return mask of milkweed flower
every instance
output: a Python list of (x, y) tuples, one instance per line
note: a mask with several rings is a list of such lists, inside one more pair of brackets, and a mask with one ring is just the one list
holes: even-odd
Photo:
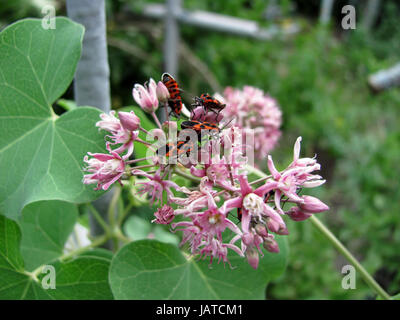
[(163, 180), (160, 175), (160, 169), (154, 174), (150, 174), (142, 170), (134, 169), (132, 171), (132, 175), (137, 176), (137, 175), (145, 177), (149, 179), (149, 181), (143, 182), (138, 182), (142, 187), (138, 190), (139, 194), (143, 194), (148, 193), (151, 198), (150, 203), (151, 207), (155, 203), (163, 204), (163, 192), (166, 192), (167, 197), (167, 201), (169, 204), (173, 195), (172, 191), (169, 189), (173, 188), (175, 189), (180, 187), (172, 181), (167, 180)]
[(255, 150), (255, 154), (258, 159), (262, 159), (266, 157), (269, 152), (275, 147), (281, 135), (280, 127), (282, 122), (282, 113), (276, 100), (270, 96), (266, 94), (260, 89), (250, 86), (244, 86), (242, 90), (228, 87), (224, 90), (223, 95), (218, 95), (218, 97), (226, 106), (222, 113), (224, 117), (234, 119), (236, 126), (243, 129), (249, 135), (254, 135)]
[(157, 93), (157, 85), (153, 79), (150, 79), (149, 84), (144, 86), (139, 84), (135, 84), (132, 93), (135, 100), (142, 109), (146, 112), (151, 113), (155, 112), (158, 108), (159, 104)]
[[(326, 182), (322, 179), (320, 175), (313, 174), (311, 173), (320, 169), (320, 164), (317, 163), (315, 159), (309, 158), (299, 158), (301, 137), (299, 137), (296, 141), (294, 148), (294, 159), (287, 169), (280, 172), (276, 169), (271, 156), (268, 156), (268, 166), (269, 170), (272, 175), (272, 179), (277, 182), (277, 189), (275, 195), (275, 204), (279, 212), (283, 214), (280, 203), (282, 194), (288, 197), (288, 199), (297, 204), (303, 205), (307, 199), (308, 203), (312, 202), (314, 207), (318, 205), (318, 210), (325, 211), (330, 208), (321, 202), (316, 204), (315, 198), (300, 197), (297, 193), (301, 187), (310, 188), (317, 187)], [(308, 208), (313, 205), (308, 204)]]
[(87, 162), (87, 167), (83, 170), (91, 173), (84, 175), (83, 184), (92, 184), (96, 182), (97, 186), (95, 190), (101, 190), (99, 189), (107, 190), (110, 186), (121, 178), (125, 172), (125, 162), (126, 156), (122, 157), (117, 153), (111, 150), (108, 143), (107, 148), (110, 153), (109, 154), (97, 153), (92, 153), (88, 152), (88, 155), (92, 157), (91, 159), (86, 155), (84, 158), (84, 162)]
[[(142, 109), (151, 114), (158, 128), (149, 132), (140, 127), (140, 119), (132, 112), (119, 112), (117, 118), (114, 110), (108, 114), (101, 114), (101, 120), (96, 123), (97, 127), (108, 132), (106, 136), (106, 146), (108, 153), (89, 153), (83, 158), (86, 164), (83, 184), (97, 184), (96, 189), (106, 190), (114, 183), (134, 177), (126, 187), (131, 188), (133, 196), (140, 195), (152, 206), (157, 205), (152, 222), (169, 225), (171, 232), (182, 233), (181, 245), (187, 245), (192, 255), (200, 258), (226, 263), (231, 266), (229, 255), (236, 254), (246, 259), (252, 268), (257, 269), (264, 254), (279, 253), (279, 237), (288, 235), (289, 231), (285, 221), (286, 217), (295, 221), (303, 221), (315, 214), (329, 210), (328, 206), (316, 197), (300, 194), (303, 189), (317, 187), (326, 182), (317, 172), (321, 167), (315, 157), (300, 157), (301, 137), (296, 140), (293, 150), (293, 161), (283, 170), (279, 171), (268, 152), (275, 146), (280, 134), (281, 112), (275, 100), (256, 87), (245, 86), (242, 90), (226, 87), (223, 97), (210, 97), (208, 104), (202, 99), (197, 97), (188, 122), (183, 127), (181, 122), (167, 120), (162, 125), (154, 112), (162, 101), (168, 113), (169, 91), (161, 81), (157, 83), (151, 78), (148, 85), (135, 84), (133, 91), (133, 96)], [(250, 170), (251, 154), (247, 152), (251, 134), (254, 139), (254, 152), (261, 161), (265, 159), (270, 175), (251, 181), (253, 174), (262, 175), (256, 170)], [(134, 142), (143, 144), (148, 150), (147, 158), (131, 159)], [(193, 137), (177, 140), (177, 129), (190, 130), (193, 125)], [(149, 134), (147, 138), (158, 143), (153, 145), (137, 136), (140, 131)], [(209, 127), (211, 131), (204, 132), (200, 129)], [(139, 165), (144, 160), (149, 164)], [(231, 237), (225, 238), (228, 230)], [(199, 152), (192, 156), (192, 151)]]
[(162, 206), (164, 207), (158, 209), (154, 214), (156, 218), (157, 219), (152, 220), (152, 222), (155, 222), (159, 224), (169, 224), (173, 221), (175, 216), (173, 208), (167, 205)]
[(105, 136), (111, 140), (113, 145), (120, 144), (122, 145), (118, 148), (113, 151), (120, 154), (127, 149), (129, 154), (131, 154), (133, 149), (133, 143), (137, 138), (139, 134), (140, 120), (133, 111), (129, 112), (118, 112), (119, 120), (115, 115), (115, 111), (113, 109), (109, 114), (103, 113), (99, 115), (102, 120), (97, 122), (96, 126), (103, 130), (108, 131), (110, 135)]
[(160, 102), (167, 102), (170, 97), (170, 94), (167, 87), (166, 87), (162, 81), (159, 81), (157, 84), (156, 89), (156, 93), (157, 97)]
[(192, 217), (191, 222), (183, 221), (172, 224), (173, 229), (181, 228), (185, 235), (182, 240), (181, 245), (189, 241), (192, 254), (198, 253), (204, 257), (210, 256), (210, 263), (212, 263), (213, 258), (217, 257), (219, 261), (228, 262), (228, 249), (235, 251), (240, 255), (242, 255), (242, 251), (232, 243), (223, 243), (222, 234), (227, 227), (236, 234), (241, 235), (241, 231), (231, 220), (227, 218), (225, 213), (218, 208), (212, 195), (208, 192), (207, 197), (207, 210), (200, 212), (190, 212), (185, 214), (185, 217)]

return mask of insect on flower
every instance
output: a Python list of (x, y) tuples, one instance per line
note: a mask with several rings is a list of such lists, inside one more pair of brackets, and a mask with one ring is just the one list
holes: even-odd
[(168, 100), (168, 104), (171, 109), (171, 111), (176, 117), (180, 117), (181, 112), (182, 108), (182, 99), (180, 93), (180, 89), (177, 82), (170, 74), (166, 73), (165, 72), (162, 76), (162, 81), (169, 91), (170, 97)]
[(194, 147), (194, 145), (193, 141), (188, 140), (190, 141), (177, 141), (177, 143), (174, 143), (170, 142), (156, 150), (156, 154), (159, 156), (172, 157), (177, 157), (184, 155), (189, 156)]
[(214, 112), (214, 113), (218, 114), (224, 109), (226, 105), (221, 103), (220, 101), (214, 98), (208, 94), (203, 93), (200, 97), (195, 97), (195, 105), (197, 106), (201, 106), (203, 107), (205, 112), (210, 111)]
[(198, 135), (200, 139), (201, 135), (203, 129), (206, 133), (206, 129), (210, 135), (213, 136), (217, 135), (220, 131), (220, 128), (215, 124), (207, 122), (204, 122), (196, 120), (191, 120), (189, 121), (185, 121), (181, 123), (181, 128), (185, 130), (188, 129), (194, 130)]

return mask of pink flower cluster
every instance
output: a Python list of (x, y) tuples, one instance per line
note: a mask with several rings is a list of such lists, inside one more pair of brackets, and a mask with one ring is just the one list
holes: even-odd
[[(201, 109), (201, 105), (192, 111), (190, 121), (197, 124), (206, 120), (220, 128), (211, 134), (201, 135), (201, 141), (176, 141), (176, 135), (166, 137), (168, 152), (164, 157), (172, 157), (170, 151), (176, 151), (177, 162), (162, 163), (159, 150), (150, 156), (142, 159), (128, 160), (133, 150), (133, 141), (145, 144), (151, 150), (156, 151), (149, 143), (138, 138), (138, 130), (147, 131), (140, 127), (140, 120), (132, 113), (119, 112), (119, 119), (115, 117), (113, 112), (101, 115), (102, 120), (97, 123), (98, 127), (109, 132), (107, 144), (108, 154), (90, 154), (83, 159), (88, 165), (86, 170), (91, 173), (84, 176), (84, 183), (97, 183), (97, 189), (106, 189), (115, 182), (133, 176), (141, 178), (137, 183), (138, 187), (138, 194), (147, 196), (151, 205), (158, 204), (153, 222), (170, 225), (172, 232), (182, 232), (181, 245), (188, 243), (190, 254), (210, 259), (210, 264), (214, 259), (230, 264), (228, 257), (231, 251), (245, 258), (253, 268), (257, 268), (264, 249), (272, 253), (280, 252), (276, 236), (289, 234), (284, 218), (286, 216), (295, 221), (305, 220), (313, 214), (329, 210), (328, 206), (315, 197), (299, 194), (303, 188), (313, 188), (321, 185), (326, 181), (314, 172), (321, 169), (315, 158), (300, 158), (301, 136), (295, 143), (293, 160), (286, 169), (278, 172), (270, 155), (267, 161), (270, 174), (249, 182), (248, 160), (243, 153), (243, 127), (236, 125), (223, 129), (219, 123), (225, 115), (234, 116), (233, 108), (237, 108), (236, 116), (241, 117), (238, 124), (251, 123), (253, 115), (244, 115), (245, 105), (250, 101), (258, 114), (265, 114), (270, 120), (263, 122), (266, 136), (279, 135), (280, 112), (273, 100), (254, 88), (246, 87), (242, 93), (227, 89), (225, 102), (230, 104), (228, 111), (221, 113)], [(151, 79), (149, 87), (135, 85), (134, 97), (142, 109), (154, 115), (160, 101), (168, 109), (168, 91), (161, 82), (157, 85)], [(162, 124), (155, 118), (159, 130), (180, 127), (177, 123), (168, 119)], [(194, 149), (195, 143), (200, 151), (193, 159), (183, 165), (183, 158)], [(176, 177), (183, 177), (192, 181), (192, 187), (177, 185)], [(147, 160), (149, 165), (138, 166), (137, 162)], [(223, 146), (224, 152), (217, 152)], [(116, 147), (113, 151), (111, 145)]]
[(222, 113), (224, 117), (234, 119), (236, 126), (243, 129), (246, 133), (254, 135), (255, 151), (256, 158), (260, 159), (264, 159), (272, 149), (276, 146), (277, 142), (281, 135), (280, 127), (282, 120), (282, 113), (275, 99), (266, 94), (260, 89), (250, 86), (244, 86), (242, 90), (229, 87), (225, 89), (222, 96), (217, 95), (221, 101), (227, 105)]

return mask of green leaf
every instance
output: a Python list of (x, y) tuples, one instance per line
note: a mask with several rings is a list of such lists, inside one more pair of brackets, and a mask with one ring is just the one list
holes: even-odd
[(151, 231), (152, 226), (151, 226), (150, 222), (146, 221), (146, 220), (141, 218), (135, 215), (128, 218), (124, 225), (124, 231), (127, 236), (133, 240), (139, 240), (147, 238), (147, 237)]
[(0, 214), (0, 299), (112, 299), (113, 297), (108, 282), (108, 276), (110, 263), (112, 254), (106, 250), (98, 249), (86, 252), (76, 258), (65, 261), (58, 261), (47, 264), (55, 267), (55, 289), (46, 289), (41, 285), (48, 280), (45, 278), (49, 271), (41, 273), (39, 268), (38, 280), (34, 280), (34, 276), (25, 270), (22, 256), (20, 252), (21, 230), (16, 222)]
[(101, 248), (94, 248), (96, 249), (89, 250), (79, 255), (81, 257), (95, 257), (104, 259), (109, 261), (110, 263), (111, 261), (113, 256), (113, 252), (109, 250)]
[(75, 225), (78, 215), (78, 211), (75, 204), (59, 201), (41, 201), (30, 204), (23, 209), (21, 219), (19, 220), (22, 233), (21, 252), (25, 262), (25, 269), (31, 271), (39, 266), (51, 261), (62, 255), (65, 244)]
[(157, 240), (161, 242), (174, 244), (177, 245), (179, 244), (179, 240), (178, 236), (166, 230), (161, 226), (152, 224), (151, 222), (140, 217), (135, 214), (127, 219), (124, 225), (124, 232), (128, 237), (134, 241), (140, 240), (148, 238)]
[(100, 111), (88, 107), (75, 109), (59, 117), (54, 114), (51, 106), (68, 87), (71, 82), (80, 56), (83, 33), (83, 27), (65, 18), (57, 18), (57, 28), (46, 30), (42, 28), (40, 19), (26, 19), (10, 25), (0, 33), (0, 173), (0, 210), (7, 216), (15, 219), (26, 204), (39, 200), (58, 199), (76, 203), (90, 201), (103, 194), (93, 191), (93, 186), (83, 186), (82, 181), (83, 158), (87, 151), (100, 152), (104, 150), (104, 137), (95, 127)]
[(235, 269), (231, 269), (228, 265), (214, 263), (210, 269), (208, 259), (200, 261), (187, 260), (176, 246), (152, 240), (143, 240), (126, 244), (114, 257), (111, 264), (109, 278), (112, 291), (116, 299), (263, 299), (265, 295), (265, 289), (268, 282), (281, 274), (286, 266), (287, 248), (286, 242), (278, 238), (281, 250), (279, 254), (265, 253), (264, 257), (260, 259), (259, 269), (254, 270), (248, 265), (246, 260), (238, 256), (230, 255), (230, 260)]
[(24, 273), (24, 266), (23, 259), (20, 253), (19, 248), (21, 233), (17, 223), (1, 215), (0, 216), (0, 299), (34, 299), (38, 298), (42, 299), (46, 299), (50, 298), (29, 275)]
[[(56, 274), (56, 289), (47, 289), (47, 293), (54, 299), (63, 299), (68, 300), (73, 299), (96, 300), (103, 300), (114, 299), (108, 283), (108, 278), (110, 259), (105, 257), (91, 256), (89, 254), (78, 257), (75, 259), (64, 262), (56, 262), (52, 264), (55, 268)], [(38, 279), (42, 280), (45, 274)]]

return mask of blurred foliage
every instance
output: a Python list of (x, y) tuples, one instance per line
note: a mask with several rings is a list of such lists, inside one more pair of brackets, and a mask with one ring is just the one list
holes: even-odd
[[(329, 182), (314, 193), (331, 206), (331, 210), (319, 216), (356, 256), (391, 295), (400, 292), (400, 251), (399, 183), (400, 171), (400, 133), (398, 128), (400, 111), (400, 91), (398, 87), (376, 95), (371, 92), (366, 84), (368, 75), (398, 62), (400, 49), (400, 26), (398, 22), (400, 6), (397, 1), (384, 1), (376, 25), (369, 33), (359, 27), (365, 2), (353, 1), (357, 6), (357, 30), (340, 30), (340, 1), (336, 2), (332, 26), (318, 27), (318, 1), (280, 1), (281, 21), (265, 21), (266, 1), (258, 0), (205, 1), (185, 0), (185, 8), (206, 10), (258, 21), (263, 27), (289, 20), (301, 24), (302, 32), (288, 39), (278, 39), (271, 41), (260, 41), (182, 26), (181, 36), (186, 49), (181, 51), (179, 79), (189, 104), (195, 94), (214, 91), (210, 80), (213, 76), (221, 88), (228, 86), (240, 87), (247, 84), (262, 88), (278, 100), (283, 111), (284, 122), (282, 140), (272, 155), (282, 167), (290, 162), (293, 144), (297, 136), (303, 136), (302, 154), (310, 156), (316, 153), (322, 166), (322, 174)], [(109, 0), (107, 4), (109, 49), (113, 102), (115, 108), (132, 104), (131, 89), (135, 82), (143, 83), (150, 77), (158, 79), (162, 71), (163, 25), (161, 21), (147, 20), (140, 15), (143, 6), (154, 1), (136, 0)], [(281, 278), (269, 285), (267, 295), (271, 299), (358, 299), (373, 298), (372, 292), (358, 276), (357, 290), (344, 290), (341, 286), (342, 277), (341, 268), (347, 263), (307, 221), (297, 223), (289, 221), (290, 262), (287, 271)], [(9, 5), (0, 7), (0, 21), (4, 24), (38, 11)], [(59, 1), (58, 14), (65, 14), (64, 1)], [(69, 90), (64, 98), (72, 99)]]

